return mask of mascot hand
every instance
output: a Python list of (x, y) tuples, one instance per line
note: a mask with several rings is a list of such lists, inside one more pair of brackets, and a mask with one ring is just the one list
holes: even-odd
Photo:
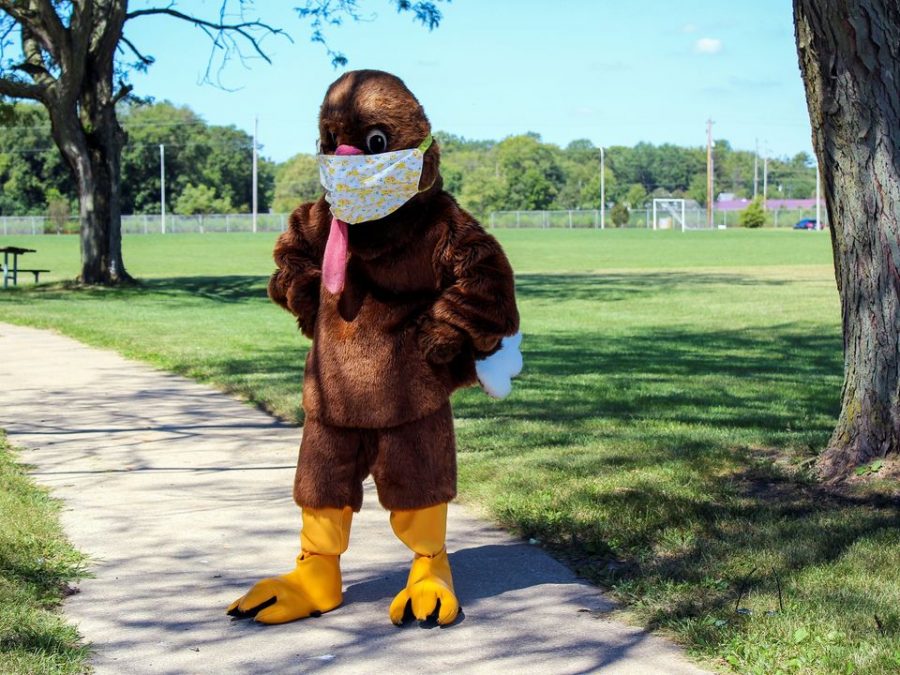
[(520, 348), (522, 336), (518, 331), (515, 335), (503, 338), (500, 349), (488, 357), (476, 361), (476, 371), (479, 381), (484, 389), (491, 397), (501, 399), (509, 395), (512, 389), (511, 379), (520, 374), (523, 366), (523, 360)]
[(454, 359), (460, 352), (463, 346), (465, 338), (464, 334), (453, 326), (426, 316), (419, 321), (417, 338), (419, 347), (428, 361), (434, 364), (445, 364)]

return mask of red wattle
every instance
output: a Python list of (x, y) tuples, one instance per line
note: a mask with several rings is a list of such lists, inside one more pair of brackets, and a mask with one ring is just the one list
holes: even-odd
[(322, 280), (327, 290), (333, 294), (339, 294), (343, 289), (345, 283), (348, 247), (348, 224), (333, 217), (331, 224), (324, 255), (322, 269)]

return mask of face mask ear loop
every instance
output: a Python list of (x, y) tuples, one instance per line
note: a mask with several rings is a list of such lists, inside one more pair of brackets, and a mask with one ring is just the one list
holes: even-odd
[[(424, 162), (424, 155), (433, 142), (433, 137), (430, 133), (422, 142), (417, 149), (423, 153), (423, 164)], [(423, 193), (429, 190), (433, 187), (435, 183), (437, 178), (437, 173), (431, 183), (426, 187), (418, 190), (417, 194)]]
[(417, 149), (424, 154), (431, 145), (433, 141), (433, 137), (430, 133), (422, 142)]

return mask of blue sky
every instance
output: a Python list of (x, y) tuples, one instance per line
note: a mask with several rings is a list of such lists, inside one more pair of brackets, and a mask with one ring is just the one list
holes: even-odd
[[(457, 0), (442, 4), (444, 19), (433, 33), (393, 10), (389, 0), (358, 0), (365, 20), (328, 29), (329, 44), (349, 57), (347, 69), (372, 68), (387, 70), (403, 78), (425, 107), (434, 128), (477, 139), (496, 139), (530, 130), (561, 146), (581, 137), (606, 146), (642, 142), (705, 145), (705, 120), (714, 119), (714, 137), (728, 139), (736, 149), (753, 149), (756, 141), (774, 157), (811, 151), (809, 123), (794, 44), (791, 3), (786, 0), (680, 0), (555, 0)], [(208, 39), (196, 29), (164, 17), (141, 17), (126, 24), (126, 37), (158, 60), (146, 73), (133, 76), (137, 93), (190, 106), (213, 124), (233, 124), (249, 131), (258, 115), (263, 154), (280, 162), (298, 152), (314, 152), (317, 110), (326, 88), (344, 69), (334, 69), (323, 47), (309, 42), (310, 28), (292, 9), (303, 0), (256, 0), (258, 17), (287, 31), (294, 39), (268, 38), (264, 45), (273, 65), (255, 59), (247, 68), (235, 61), (225, 71), (221, 80), (232, 92), (199, 83), (211, 51)], [(175, 8), (207, 17), (215, 16), (220, 0), (180, 0)], [(163, 4), (132, 0), (131, 9)]]

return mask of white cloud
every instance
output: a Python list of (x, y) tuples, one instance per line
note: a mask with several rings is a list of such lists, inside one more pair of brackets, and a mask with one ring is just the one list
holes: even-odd
[(724, 46), (721, 39), (705, 37), (697, 40), (694, 44), (694, 52), (702, 54), (715, 54), (720, 52)]

